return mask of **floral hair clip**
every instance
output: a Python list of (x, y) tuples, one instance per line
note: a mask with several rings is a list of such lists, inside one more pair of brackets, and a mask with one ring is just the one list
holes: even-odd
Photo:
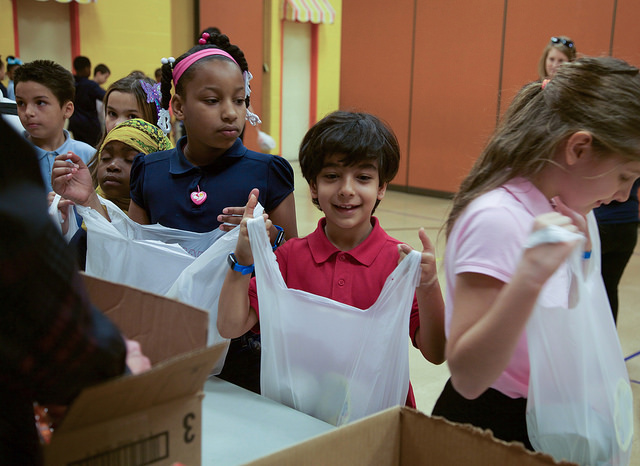
[(250, 86), (249, 83), (252, 78), (253, 80), (253, 76), (248, 70), (243, 72), (244, 85), (245, 91), (245, 98), (250, 96), (251, 92)]
[(162, 95), (160, 87), (160, 83), (152, 84), (140, 79), (141, 88), (142, 87), (146, 94), (146, 101), (149, 103), (155, 103), (157, 110), (158, 120), (157, 125), (166, 135), (171, 131), (170, 115), (167, 109), (163, 109), (161, 103)]
[[(162, 94), (159, 83), (152, 85), (142, 80), (141, 81), (141, 85), (146, 94), (148, 104), (153, 102), (156, 104), (158, 120), (157, 125), (165, 134), (169, 134), (171, 127), (171, 122), (169, 110), (163, 108), (161, 102), (162, 98)], [(162, 65), (170, 64), (172, 68), (175, 61), (175, 57), (171, 57), (167, 58), (162, 58), (161, 61)]]
[[(262, 123), (258, 115), (252, 112), (247, 107), (246, 116), (246, 120), (253, 126), (255, 126)], [(248, 70), (243, 72), (244, 83), (245, 91), (245, 98), (249, 97), (251, 93), (249, 82), (253, 77), (251, 73)]]
[(550, 81), (550, 79), (544, 79), (542, 82), (541, 86), (542, 90), (544, 90), (546, 86), (547, 86)]

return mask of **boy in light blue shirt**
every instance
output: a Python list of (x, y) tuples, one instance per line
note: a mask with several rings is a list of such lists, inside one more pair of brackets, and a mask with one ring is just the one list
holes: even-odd
[(25, 129), (25, 137), (35, 146), (41, 171), (47, 192), (53, 191), (51, 184), (51, 173), (54, 160), (57, 155), (69, 152), (73, 152), (82, 158), (87, 164), (95, 153), (95, 148), (83, 142), (74, 140), (64, 128), (66, 120), (74, 113), (74, 106), (73, 101), (75, 94), (75, 86), (72, 74), (60, 65), (50, 60), (36, 60), (21, 66), (16, 70), (14, 76), (16, 100), (19, 118)]

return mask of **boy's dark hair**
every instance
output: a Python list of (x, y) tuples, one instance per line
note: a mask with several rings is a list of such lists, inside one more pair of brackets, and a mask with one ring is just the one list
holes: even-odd
[[(374, 115), (364, 113), (341, 111), (336, 111), (326, 116), (309, 129), (302, 141), (299, 152), (299, 161), (303, 176), (309, 184), (316, 183), (317, 177), (323, 168), (327, 157), (338, 155), (342, 156), (341, 162), (346, 166), (352, 166), (365, 161), (373, 161), (377, 162), (379, 176), (379, 186), (389, 183), (395, 176), (399, 168), (400, 152), (398, 141), (390, 127)], [(312, 199), (314, 204), (318, 205), (318, 199)]]
[[(182, 60), (194, 53), (204, 49), (213, 48), (219, 49), (225, 51), (233, 57), (242, 72), (248, 71), (248, 65), (243, 52), (239, 47), (230, 43), (229, 39), (225, 34), (213, 34), (209, 36), (205, 44), (193, 47), (174, 61), (173, 68)], [(182, 96), (186, 84), (193, 79), (196, 71), (201, 64), (213, 59), (230, 61), (229, 58), (218, 55), (212, 55), (201, 59), (192, 64), (181, 76), (175, 86), (175, 93)], [(161, 82), (162, 102), (162, 107), (168, 109), (171, 98), (172, 74), (172, 66), (170, 63), (162, 64), (162, 78)], [(245, 100), (247, 108), (250, 106), (250, 99), (248, 95)]]
[(75, 71), (77, 76), (89, 76), (91, 69), (91, 63), (88, 57), (82, 56), (76, 56), (73, 61), (73, 67)]
[(40, 84), (48, 88), (58, 100), (61, 107), (68, 101), (73, 101), (75, 94), (75, 84), (73, 76), (69, 71), (60, 65), (50, 60), (37, 60), (21, 65), (15, 72), (14, 79), (16, 90), (20, 82), (32, 81)]
[(101, 63), (100, 62), (94, 69), (94, 73), (93, 71), (94, 76), (98, 73), (106, 74), (110, 74), (111, 73), (110, 70), (105, 64)]

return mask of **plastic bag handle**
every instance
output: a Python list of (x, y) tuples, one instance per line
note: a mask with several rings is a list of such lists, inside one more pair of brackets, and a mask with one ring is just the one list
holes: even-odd
[(58, 209), (58, 207), (61, 197), (59, 194), (56, 194), (50, 206), (49, 207), (48, 212), (55, 224), (59, 231), (61, 232), (62, 230), (61, 224), (63, 223), (63, 219), (61, 214)]

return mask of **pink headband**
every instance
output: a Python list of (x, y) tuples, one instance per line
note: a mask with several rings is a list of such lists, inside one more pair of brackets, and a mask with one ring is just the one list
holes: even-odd
[(235, 64), (239, 66), (237, 62), (233, 58), (230, 54), (220, 49), (214, 48), (206, 48), (190, 55), (179, 62), (173, 69), (173, 77), (174, 85), (178, 85), (177, 84), (182, 74), (194, 63), (200, 59), (208, 56), (219, 55), (224, 56), (231, 59)]

